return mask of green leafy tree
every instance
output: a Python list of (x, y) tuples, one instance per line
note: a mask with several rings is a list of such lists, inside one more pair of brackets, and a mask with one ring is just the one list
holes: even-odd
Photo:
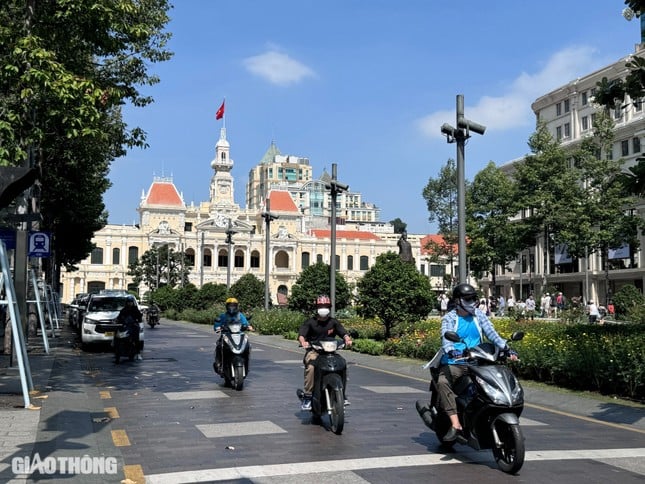
[(246, 311), (264, 307), (265, 288), (265, 284), (254, 275), (249, 273), (244, 275), (230, 287), (229, 295), (238, 299), (241, 310)]
[(196, 297), (197, 309), (208, 309), (218, 304), (224, 304), (227, 293), (227, 289), (225, 284), (209, 283), (202, 285)]
[(509, 219), (517, 214), (517, 202), (516, 186), (512, 179), (496, 167), (492, 161), (488, 166), (477, 174), (469, 188), (466, 199), (466, 226), (468, 241), (468, 251), (471, 271), (480, 277), (486, 272), (490, 272), (492, 279), (492, 286), (495, 287), (495, 265), (504, 266), (515, 258), (520, 248), (520, 228), (517, 224), (509, 223)]
[[(306, 267), (301, 273), (292, 288), (289, 298), (288, 308), (295, 311), (299, 311), (305, 313), (313, 313), (315, 309), (315, 299), (320, 295), (330, 295), (330, 276), (331, 270), (330, 265), (321, 262)], [(337, 272), (335, 280), (336, 293), (335, 296), (335, 309), (339, 310), (349, 306), (351, 299), (351, 295), (349, 287), (343, 275)]]
[(429, 279), (418, 272), (413, 265), (402, 261), (398, 255), (393, 252), (388, 252), (378, 256), (375, 263), (365, 274), (357, 284), (357, 312), (362, 316), (368, 318), (378, 317), (382, 321), (386, 339), (391, 336), (393, 328), (402, 323), (413, 323), (426, 317), (433, 308), (434, 298)]
[(422, 193), (423, 197), (426, 201), (428, 212), (428, 219), (431, 223), (436, 222), (438, 226), (438, 233), (443, 237), (444, 243), (431, 248), (438, 258), (447, 258), (451, 267), (451, 273), (455, 275), (454, 263), (456, 255), (455, 248), (458, 242), (458, 216), (457, 193), (458, 187), (456, 165), (454, 159), (449, 159), (441, 169), (438, 178), (430, 178)]
[(609, 250), (619, 248), (624, 244), (628, 244), (633, 248), (638, 247), (637, 228), (641, 220), (637, 215), (625, 209), (635, 207), (635, 198), (625, 192), (621, 178), (623, 159), (615, 160), (608, 156), (613, 146), (615, 124), (607, 113), (599, 113), (595, 122), (593, 136), (585, 138), (574, 154), (574, 166), (579, 178), (578, 184), (582, 187), (583, 197), (578, 205), (570, 207), (570, 212), (574, 215), (576, 223), (564, 229), (561, 234), (567, 245), (568, 252), (573, 255), (582, 256), (596, 252), (600, 253), (605, 263), (605, 287), (609, 287), (609, 269), (608, 256)]
[(184, 285), (188, 284), (188, 276), (191, 268), (185, 264), (185, 256), (183, 252), (176, 252), (167, 245), (163, 245), (154, 247), (145, 252), (139, 259), (129, 265), (128, 275), (132, 276), (134, 284), (138, 285), (144, 282), (148, 287), (157, 288), (164, 286), (169, 286), (173, 288), (180, 284)]
[(127, 102), (137, 107), (149, 104), (153, 99), (138, 92), (140, 87), (158, 82), (158, 78), (148, 73), (149, 64), (170, 59), (171, 53), (164, 48), (170, 34), (164, 32), (170, 6), (167, 0), (88, 0), (66, 1), (6, 0), (0, 4), (0, 148), (0, 166), (38, 166), (42, 175), (38, 199), (43, 220), (40, 229), (53, 231), (53, 249), (57, 266), (64, 265), (71, 268), (90, 253), (93, 233), (104, 225), (107, 219), (101, 197), (109, 187), (107, 177), (110, 161), (125, 154), (127, 148), (145, 145), (145, 134), (139, 127), (129, 128), (122, 119), (121, 106)]
[[(536, 132), (529, 138), (529, 146), (532, 153), (521, 162), (516, 164), (513, 176), (517, 184), (517, 207), (521, 208), (523, 216), (516, 224), (521, 249), (531, 248), (540, 236), (554, 244), (567, 243), (566, 235), (578, 225), (577, 215), (572, 208), (580, 206), (584, 197), (584, 193), (579, 183), (578, 175), (569, 162), (569, 156), (551, 134), (543, 123), (539, 123)], [(542, 273), (547, 275), (547, 247), (545, 243), (544, 265)], [(542, 281), (544, 286), (548, 281)]]
[(407, 225), (408, 224), (404, 222), (399, 218), (398, 217), (388, 222), (393, 225), (394, 229), (394, 233), (399, 234), (401, 234), (406, 231)]
[(624, 285), (613, 297), (616, 314), (624, 318), (632, 311), (636, 308), (645, 305), (645, 298), (641, 292), (633, 285)]

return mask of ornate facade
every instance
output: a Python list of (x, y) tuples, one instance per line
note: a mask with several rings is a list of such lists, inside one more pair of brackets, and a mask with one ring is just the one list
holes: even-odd
[[(143, 191), (138, 209), (140, 223), (135, 226), (109, 224), (94, 235), (94, 252), (72, 272), (63, 272), (61, 295), (63, 302), (69, 302), (76, 293), (97, 291), (101, 289), (133, 289), (143, 296), (151, 287), (133, 287), (132, 277), (128, 275), (128, 265), (152, 247), (168, 245), (173, 251), (184, 252), (186, 264), (191, 266), (189, 281), (199, 287), (206, 283), (233, 283), (248, 272), (264, 281), (266, 272), (265, 259), (270, 259), (269, 288), (273, 303), (284, 301), (300, 273), (308, 265), (321, 261), (330, 263), (331, 252), (329, 191), (324, 188), (329, 176), (325, 172), (320, 180), (312, 180), (312, 171), (306, 158), (281, 155), (273, 143), (259, 164), (250, 171), (246, 194), (247, 208), (242, 208), (234, 202), (233, 162), (225, 128), (222, 128), (211, 165), (213, 173), (210, 183), (210, 199), (198, 204), (186, 204), (181, 193), (170, 178), (155, 178), (147, 191)], [(388, 251), (397, 252), (397, 235), (390, 224), (378, 221), (378, 208), (362, 201), (359, 193), (351, 192), (339, 196), (338, 224), (336, 234), (336, 266), (350, 284), (356, 282), (375, 262), (377, 256)], [(430, 276), (430, 268), (421, 248), (421, 235), (408, 235), (418, 269)], [(270, 240), (266, 243), (266, 222), (263, 216), (267, 200), (272, 214), (279, 217), (270, 222)], [(444, 270), (433, 270), (432, 285), (438, 289), (442, 287)], [(227, 232), (232, 234), (230, 248), (227, 240)]]

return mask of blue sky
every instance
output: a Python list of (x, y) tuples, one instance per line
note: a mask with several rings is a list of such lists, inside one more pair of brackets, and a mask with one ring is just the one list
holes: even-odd
[(456, 145), (447, 143), (439, 128), (445, 122), (455, 125), (456, 94), (464, 95), (466, 117), (488, 127), (484, 136), (473, 135), (465, 147), (466, 176), (469, 180), (491, 160), (499, 165), (528, 153), (527, 141), (536, 126), (530, 104), (545, 93), (632, 53), (640, 38), (639, 20), (627, 21), (622, 17), (623, 0), (546, 0), (526, 2), (507, 0), (444, 2), (433, 0), (175, 0), (168, 29), (174, 34), (168, 46), (176, 55), (168, 62), (150, 66), (162, 81), (141, 91), (154, 97), (155, 103), (144, 108), (126, 108), (123, 115), (130, 126), (141, 126), (148, 134), (149, 149), (135, 150), (113, 162), (110, 177), (113, 186), (104, 196), (110, 223), (129, 224), (138, 221), (137, 207), (143, 190), (148, 190), (154, 176), (172, 176), (186, 203), (208, 200), (212, 158), (223, 120), (215, 121), (216, 108), (226, 99), (226, 129), (231, 148), (236, 202), (244, 207), (245, 182), (273, 140), (283, 154), (308, 157), (317, 177), (337, 163), (339, 180), (380, 208), (382, 221), (402, 218), (411, 233), (433, 233), (422, 192), (430, 177), (435, 177), (449, 158), (456, 159)]

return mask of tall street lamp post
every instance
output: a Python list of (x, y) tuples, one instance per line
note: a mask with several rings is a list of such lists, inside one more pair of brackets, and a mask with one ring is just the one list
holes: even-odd
[(348, 190), (349, 186), (341, 183), (337, 181), (337, 163), (332, 163), (332, 180), (324, 186), (331, 191), (331, 240), (330, 275), (330, 289), (331, 311), (331, 316), (335, 317), (336, 268), (336, 203), (338, 193)]
[(226, 232), (226, 242), (228, 246), (227, 282), (227, 290), (230, 289), (231, 284), (230, 280), (231, 276), (231, 266), (233, 257), (231, 253), (233, 241), (232, 240), (232, 236), (237, 233), (237, 232), (232, 229), (232, 221), (229, 217), (228, 224), (228, 228)]
[(471, 131), (481, 135), (484, 134), (486, 127), (475, 122), (469, 120), (464, 117), (464, 99), (463, 95), (456, 95), (456, 115), (457, 129), (446, 123), (441, 126), (441, 132), (447, 136), (447, 142), (450, 143), (456, 142), (457, 150), (457, 181), (458, 185), (457, 189), (458, 201), (458, 250), (459, 272), (459, 283), (467, 283), (466, 239), (465, 220), (465, 163), (464, 158), (465, 146), (465, 142), (470, 136)]
[(270, 213), (270, 199), (267, 198), (265, 208), (267, 209), (261, 214), (265, 221), (265, 299), (264, 304), (265, 310), (269, 310), (269, 302), (270, 298), (269, 293), (269, 282), (270, 260), (270, 225), (271, 221), (280, 218), (276, 215)]

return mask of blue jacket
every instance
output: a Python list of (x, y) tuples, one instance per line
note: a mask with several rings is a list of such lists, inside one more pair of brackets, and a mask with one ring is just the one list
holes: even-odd
[(247, 329), (249, 325), (248, 321), (244, 315), (240, 312), (232, 316), (227, 312), (223, 312), (219, 317), (219, 321), (214, 321), (214, 331), (220, 329), (225, 324), (233, 322), (240, 322), (242, 325), (242, 329)]
[(443, 356), (441, 360), (441, 364), (452, 364), (459, 363), (448, 357), (448, 352), (452, 350), (458, 350), (463, 351), (466, 346), (464, 343), (454, 343), (448, 340), (444, 336), (445, 332), (450, 331), (456, 331), (462, 338), (466, 338), (471, 346), (481, 343), (484, 335), (491, 342), (501, 349), (506, 348), (506, 340), (500, 337), (489, 318), (481, 310), (476, 309), (473, 317), (473, 321), (478, 334), (474, 339), (479, 341), (474, 341), (471, 335), (460, 333), (459, 328), (459, 320), (463, 321), (466, 317), (458, 316), (455, 308), (446, 314), (443, 318), (441, 328)]

